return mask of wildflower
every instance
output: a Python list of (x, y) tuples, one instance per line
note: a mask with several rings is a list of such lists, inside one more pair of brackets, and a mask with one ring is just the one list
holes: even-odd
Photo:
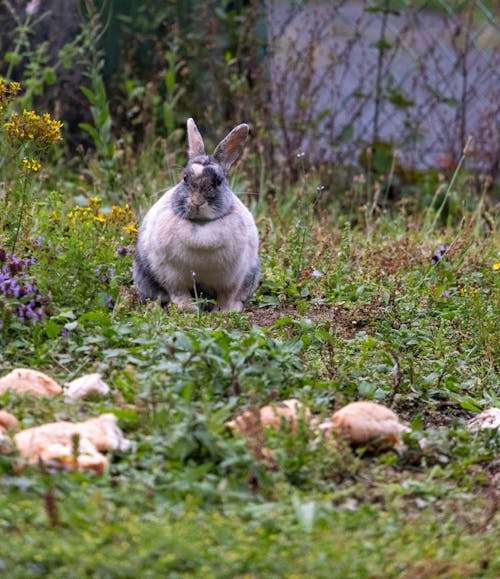
[(40, 4), (40, 0), (31, 0), (26, 6), (25, 10), (26, 14), (30, 14), (31, 15), (36, 13), (39, 9)]
[(112, 206), (111, 210), (108, 215), (108, 221), (119, 224), (124, 224), (132, 222), (134, 218), (134, 214), (132, 210), (128, 204), (124, 204), (126, 206), (122, 207), (116, 205)]
[(98, 277), (100, 282), (106, 285), (108, 285), (111, 280), (115, 277), (116, 273), (115, 268), (110, 267), (106, 270), (104, 264), (100, 264), (95, 267), (95, 272)]
[(105, 216), (100, 213), (98, 205), (93, 205), (86, 207), (77, 206), (72, 210), (67, 215), (70, 221), (70, 225), (73, 229), (76, 226), (77, 222), (88, 225), (91, 222), (95, 220), (104, 224), (105, 220)]
[(138, 231), (134, 223), (132, 223), (127, 226), (124, 226), (123, 229), (126, 232), (130, 234), (134, 234), (138, 233)]
[(129, 256), (131, 252), (131, 246), (129, 245), (127, 246), (119, 246), (117, 249), (117, 251), (118, 255), (123, 256)]
[(21, 85), (17, 82), (11, 82), (7, 84), (1, 77), (0, 80), (0, 114), (2, 114), (6, 109), (8, 105), (15, 97), (16, 93), (21, 90)]
[(463, 298), (464, 297), (467, 295), (471, 296), (469, 297), (474, 297), (478, 294), (479, 290), (476, 288), (472, 288), (468, 290), (467, 288), (463, 287), (461, 287), (460, 290), (460, 294)]
[(497, 263), (493, 264), (492, 268), (495, 272), (496, 271), (500, 270), (500, 262), (495, 262)]
[(433, 255), (431, 260), (432, 264), (436, 264), (441, 261), (444, 256), (449, 250), (449, 246), (444, 244), (439, 247), (439, 249), (435, 251)]
[(27, 268), (35, 263), (34, 257), (28, 257), (20, 259), (14, 254), (7, 252), (4, 248), (0, 248), (0, 263), (2, 264), (0, 268), (0, 302), (4, 302), (8, 303), (19, 320), (24, 322), (30, 320), (38, 321), (46, 315), (48, 304), (50, 300), (50, 295), (41, 295), (36, 285), (28, 276)]
[(444, 298), (448, 298), (449, 297), (449, 293), (448, 290), (443, 290), (440, 296), (440, 297)]
[(33, 171), (34, 172), (38, 172), (41, 168), (41, 164), (38, 160), (33, 158), (33, 159), (24, 158), (22, 161), (23, 165), (29, 170)]
[(60, 132), (63, 125), (61, 122), (51, 118), (49, 112), (40, 117), (35, 111), (29, 111), (24, 109), (22, 116), (18, 115), (17, 113), (13, 113), (10, 118), (10, 122), (3, 124), (8, 137), (11, 141), (19, 141), (23, 143), (32, 141), (43, 147), (51, 145), (62, 139)]

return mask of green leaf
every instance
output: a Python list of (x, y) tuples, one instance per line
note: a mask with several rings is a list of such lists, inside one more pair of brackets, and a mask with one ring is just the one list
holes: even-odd
[(79, 317), (78, 322), (82, 325), (86, 325), (86, 322), (93, 322), (102, 327), (110, 326), (112, 323), (108, 316), (100, 312), (88, 312)]
[(49, 319), (46, 324), (45, 331), (46, 334), (48, 338), (53, 339), (59, 336), (60, 332), (60, 328), (58, 324), (54, 321)]
[(101, 143), (101, 139), (99, 133), (96, 129), (96, 128), (91, 125), (87, 123), (79, 123), (79, 127), (87, 132), (91, 135), (97, 145)]
[(53, 85), (56, 81), (57, 77), (56, 76), (54, 68), (50, 67), (47, 67), (44, 72), (44, 74), (45, 82), (49, 85)]
[(10, 51), (5, 54), (4, 59), (5, 61), (14, 65), (18, 65), (22, 60), (23, 59), (22, 55), (16, 52), (15, 52)]
[(97, 97), (91, 89), (82, 86), (80, 88), (89, 101), (90, 103), (94, 105), (97, 101)]
[(302, 527), (306, 533), (311, 533), (313, 529), (316, 516), (317, 507), (315, 501), (311, 501), (301, 502), (299, 497), (296, 495), (292, 495), (292, 503), (297, 521)]

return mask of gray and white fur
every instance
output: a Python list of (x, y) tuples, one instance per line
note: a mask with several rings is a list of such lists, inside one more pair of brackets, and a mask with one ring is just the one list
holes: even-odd
[(193, 119), (188, 119), (187, 124), (189, 160), (181, 182), (166, 192), (147, 212), (140, 228), (134, 259), (133, 275), (141, 300), (160, 298), (162, 305), (171, 302), (182, 308), (193, 309), (197, 306), (192, 302), (193, 288), (216, 300), (218, 311), (241, 311), (245, 302), (250, 298), (258, 285), (260, 273), (258, 232), (252, 214), (232, 191), (226, 178), (227, 171), (242, 153), (248, 134), (248, 124), (239, 124), (219, 143), (212, 155), (206, 155), (203, 140)]

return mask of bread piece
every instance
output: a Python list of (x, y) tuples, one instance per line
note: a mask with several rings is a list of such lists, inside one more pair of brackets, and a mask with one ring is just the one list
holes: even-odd
[(27, 368), (18, 368), (8, 374), (0, 379), (0, 395), (8, 391), (13, 391), (19, 394), (27, 394), (40, 397), (49, 396), (53, 396), (61, 393), (62, 389), (60, 385), (47, 375), (39, 371)]
[(99, 450), (129, 450), (131, 443), (124, 436), (117, 424), (116, 417), (112, 414), (103, 414), (97, 418), (93, 418), (82, 422), (74, 423), (64, 421), (44, 424), (40, 426), (27, 429), (15, 434), (15, 443), (22, 457), (28, 457), (39, 452), (52, 444), (71, 445), (73, 437), (77, 435), (93, 444)]
[(101, 375), (97, 373), (84, 375), (66, 384), (64, 388), (64, 398), (66, 402), (75, 402), (86, 398), (93, 395), (107, 395), (110, 391), (109, 386), (102, 380)]
[(409, 428), (400, 423), (399, 419), (393, 411), (383, 405), (369, 401), (360, 401), (351, 403), (335, 412), (327, 423), (321, 424), (321, 429), (327, 432), (332, 430), (336, 432), (354, 446), (382, 446), (389, 445), (397, 447), (402, 444), (401, 437), (402, 432), (409, 431)]
[(91, 470), (99, 474), (103, 474), (107, 466), (108, 462), (108, 458), (98, 451), (92, 443), (85, 439), (80, 439), (75, 453), (73, 444), (52, 443), (44, 447), (40, 447), (37, 453), (30, 455), (28, 461), (30, 465), (35, 465), (41, 462), (48, 467), (72, 471), (77, 470)]
[(11, 429), (15, 429), (18, 425), (18, 422), (15, 416), (8, 412), (4, 410), (0, 410), (0, 432), (6, 432)]
[(258, 413), (247, 411), (238, 416), (233, 420), (226, 423), (228, 427), (234, 429), (247, 436), (252, 436), (256, 430), (263, 429), (269, 426), (276, 429), (280, 427), (283, 420), (291, 425), (292, 431), (296, 431), (299, 420), (302, 416), (307, 423), (310, 419), (311, 415), (309, 409), (305, 406), (297, 399), (291, 399), (265, 406), (259, 409)]

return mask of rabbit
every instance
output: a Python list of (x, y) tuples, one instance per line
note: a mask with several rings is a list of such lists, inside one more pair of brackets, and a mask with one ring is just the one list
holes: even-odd
[(247, 124), (237, 125), (216, 147), (213, 155), (206, 155), (202, 137), (194, 121), (191, 117), (187, 122), (188, 150), (189, 159), (181, 182), (167, 191), (147, 212), (140, 227), (134, 258), (133, 276), (141, 301), (159, 299), (163, 306), (171, 302), (183, 309), (197, 309), (191, 295), (202, 293), (216, 301), (216, 309), (223, 312), (242, 310), (246, 301), (252, 296), (259, 282), (260, 272), (258, 231), (253, 216), (231, 189), (226, 178), (227, 171), (242, 153), (249, 129)]

